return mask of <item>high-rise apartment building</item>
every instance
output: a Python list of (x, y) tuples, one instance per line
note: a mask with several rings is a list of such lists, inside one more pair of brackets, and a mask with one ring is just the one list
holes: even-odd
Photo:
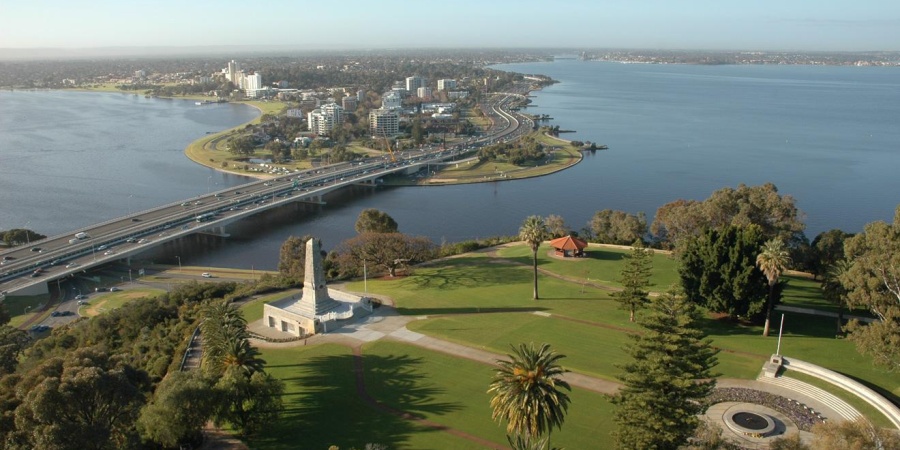
[(408, 93), (416, 93), (418, 88), (426, 86), (426, 79), (422, 77), (416, 76), (406, 77), (406, 86), (405, 88)]
[(328, 135), (335, 127), (339, 127), (343, 122), (343, 115), (344, 109), (335, 103), (328, 103), (310, 112), (307, 117), (309, 130), (320, 135)]

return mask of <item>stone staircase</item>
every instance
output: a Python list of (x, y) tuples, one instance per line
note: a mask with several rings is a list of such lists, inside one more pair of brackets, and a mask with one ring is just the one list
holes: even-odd
[(855, 420), (863, 415), (849, 404), (836, 396), (822, 389), (807, 383), (788, 377), (780, 376), (772, 378), (773, 377), (759, 376), (757, 381), (778, 386), (785, 389), (802, 394), (816, 400), (836, 412), (843, 418), (847, 420)]

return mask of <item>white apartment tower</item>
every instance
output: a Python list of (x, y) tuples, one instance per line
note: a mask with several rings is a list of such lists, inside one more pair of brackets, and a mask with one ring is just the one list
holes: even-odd
[(432, 91), (431, 88), (422, 86), (424, 87), (419, 87), (416, 91), (417, 98), (418, 97), (424, 99), (430, 99), (432, 95)]
[(455, 89), (457, 86), (457, 81), (453, 79), (439, 79), (437, 82), (437, 89), (441, 91), (446, 91), (450, 89)]
[(416, 76), (406, 77), (406, 88), (405, 90), (409, 93), (416, 93), (417, 89), (426, 85), (426, 79), (422, 77)]
[(340, 126), (343, 122), (343, 108), (335, 103), (328, 103), (308, 113), (307, 117), (309, 130), (319, 135), (327, 135), (336, 127)]
[(240, 68), (240, 64), (235, 61), (236, 60), (232, 60), (227, 64), (226, 77), (227, 79), (236, 85), (240, 84), (238, 78), (241, 70)]
[(396, 110), (382, 109), (371, 110), (369, 116), (369, 128), (372, 136), (376, 138), (392, 136), (399, 133), (399, 114)]

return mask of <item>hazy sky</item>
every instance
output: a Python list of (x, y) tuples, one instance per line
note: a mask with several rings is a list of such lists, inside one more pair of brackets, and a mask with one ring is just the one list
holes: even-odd
[(561, 0), (554, 1), (460, 0), (441, 1), (367, 0), (270, 0), (258, 2), (250, 0), (115, 0), (0, 0), (0, 48), (71, 48), (153, 46), (279, 45), (306, 49), (426, 47), (533, 47), (791, 50), (900, 50), (900, 0)]

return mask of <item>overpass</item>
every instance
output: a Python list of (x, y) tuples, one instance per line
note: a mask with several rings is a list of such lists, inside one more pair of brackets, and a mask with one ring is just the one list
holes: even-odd
[(5, 294), (34, 295), (48, 292), (48, 284), (86, 269), (123, 259), (128, 260), (134, 255), (194, 233), (205, 233), (227, 236), (226, 226), (235, 221), (293, 202), (321, 202), (324, 194), (351, 185), (374, 185), (378, 179), (391, 174), (415, 173), (424, 166), (438, 164), (454, 159), (483, 145), (517, 138), (529, 132), (532, 123), (529, 119), (507, 112), (503, 106), (511, 99), (522, 96), (516, 94), (502, 94), (502, 98), (487, 110), (493, 124), (490, 134), (470, 142), (467, 146), (459, 145), (451, 149), (427, 148), (399, 153), (396, 162), (385, 157), (360, 160), (315, 168), (271, 179), (255, 181), (239, 186), (161, 206), (0, 252), (0, 301)]

